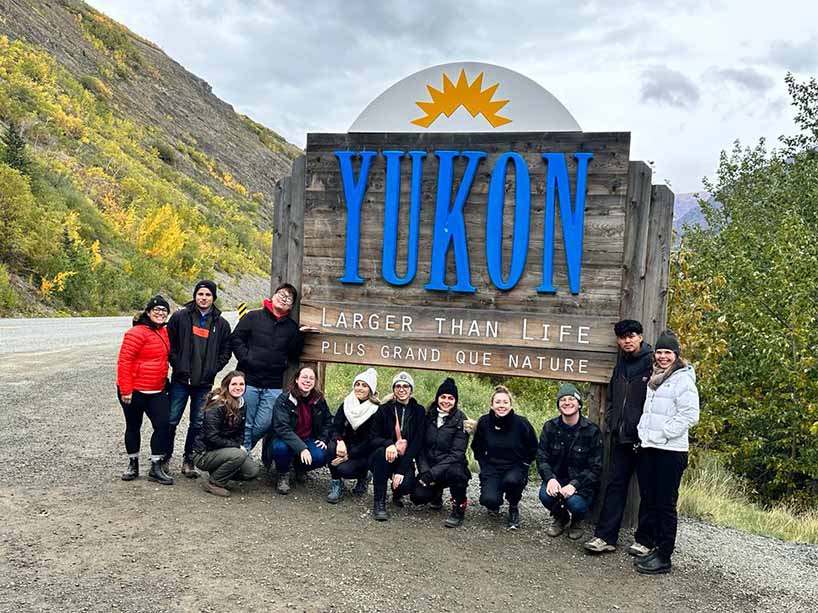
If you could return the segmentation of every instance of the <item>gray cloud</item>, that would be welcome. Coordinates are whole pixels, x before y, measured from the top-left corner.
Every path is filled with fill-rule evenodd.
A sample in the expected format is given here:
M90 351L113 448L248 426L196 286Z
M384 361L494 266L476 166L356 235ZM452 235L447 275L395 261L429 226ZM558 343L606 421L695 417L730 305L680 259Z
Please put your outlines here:
M769 61L774 65L781 67L787 70L798 72L808 72L818 68L818 36L814 36L809 39L797 42L786 40L775 40L770 45L768 56Z
M734 84L752 93L759 94L765 93L775 86L775 80L771 77L753 68L712 68L707 73L708 79Z
M687 77L682 73L664 66L654 66L644 70L642 74L641 99L644 102L656 102L680 108L688 109L694 107L698 102L700 98L699 88Z

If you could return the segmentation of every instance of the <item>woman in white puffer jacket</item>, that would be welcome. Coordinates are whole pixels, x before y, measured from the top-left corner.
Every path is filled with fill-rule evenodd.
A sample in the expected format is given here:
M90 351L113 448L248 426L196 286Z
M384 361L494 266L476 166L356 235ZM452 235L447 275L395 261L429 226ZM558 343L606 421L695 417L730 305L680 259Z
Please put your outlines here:
M688 462L688 430L699 420L699 396L693 367L681 358L681 349L678 339L672 331L667 330L660 335L655 344L653 373L649 381L643 413L637 428L641 444L639 463L640 492L647 526L639 526L645 533L653 536L653 543L642 543L653 551L635 561L636 571L645 574L661 574L671 571L671 558L675 545L677 526L677 508L678 492L682 476Z

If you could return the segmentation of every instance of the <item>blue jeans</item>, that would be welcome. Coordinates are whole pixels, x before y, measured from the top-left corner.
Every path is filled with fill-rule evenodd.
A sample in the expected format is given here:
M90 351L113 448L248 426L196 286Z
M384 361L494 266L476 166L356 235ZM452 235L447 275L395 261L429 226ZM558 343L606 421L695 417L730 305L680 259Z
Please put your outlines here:
M571 513L573 521L578 521L584 518L587 514L592 504L593 500L589 500L577 494L575 494L565 499L566 506ZM540 500L547 510L551 510L557 499L547 494L546 489L546 483L544 482L539 491L539 496Z
M258 388L247 385L245 391L245 428L244 445L247 450L252 450L256 443L267 433L271 426L273 413L273 406L278 396L282 393L282 389L274 389Z
M270 439L268 456L276 466L276 471L280 474L288 472L297 453L291 449L282 439ZM322 467L326 464L328 459L326 451L318 446L314 439L302 439L306 445L312 457L312 465L306 466L300 462L300 458L296 460L299 469L312 470Z
M203 419L203 410L205 399L211 389L209 385L193 386L176 382L171 382L168 393L170 406L169 423L169 443L166 457L170 458L173 455L176 429L181 420L189 399L190 405L189 425L184 447L184 457L189 460L192 456L192 448L195 440L202 427Z

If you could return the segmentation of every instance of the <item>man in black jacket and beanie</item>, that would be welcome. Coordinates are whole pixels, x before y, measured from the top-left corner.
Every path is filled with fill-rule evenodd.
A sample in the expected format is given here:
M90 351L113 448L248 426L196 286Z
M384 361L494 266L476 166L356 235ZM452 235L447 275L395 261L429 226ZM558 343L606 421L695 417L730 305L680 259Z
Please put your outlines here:
M225 367L231 356L229 340L231 331L229 324L214 305L217 295L217 285L211 280L200 280L193 289L193 300L172 315L167 325L170 346L169 361L172 368L171 384L169 390L170 411L169 426L169 446L165 461L167 467L173 454L176 430L189 399L190 403L189 425L185 443L182 467L182 474L190 478L199 477L192 460L194 442L202 426L203 416L202 411L206 395L211 390L215 376Z
M643 340L643 329L641 323L635 320L622 320L615 324L614 329L619 349L617 361L608 386L605 422L611 437L612 461L612 473L594 535L584 546L589 553L597 554L614 551L617 542L626 503L629 483L638 466L639 440L637 429L645 401L648 382L652 372L653 360L653 351L650 345ZM639 526L635 534L635 541L627 550L632 555L646 555L652 546L651 538L643 533L642 508L639 510Z
M581 522L591 507L599 487L602 469L603 449L600 430L594 423L581 415L582 397L574 384L566 383L561 386L557 395L557 405L560 415L545 422L540 437L536 457L538 471L543 480L539 495L541 502L552 514L554 519L547 533L553 537L559 536L567 527L569 538L576 540L582 536Z

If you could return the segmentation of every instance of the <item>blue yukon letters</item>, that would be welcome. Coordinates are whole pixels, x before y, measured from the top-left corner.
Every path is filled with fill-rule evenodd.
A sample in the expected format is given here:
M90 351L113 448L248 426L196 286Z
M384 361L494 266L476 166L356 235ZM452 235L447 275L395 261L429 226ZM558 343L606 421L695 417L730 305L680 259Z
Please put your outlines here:
M437 188L428 281L424 287L428 290L473 293L464 210L478 167L487 154L481 151L436 150L432 153L438 160ZM486 211L486 264L490 280L499 290L512 290L523 276L528 252L531 206L531 180L525 159L515 151L498 156L491 174ZM387 150L382 153L386 163L383 240L382 277L389 285L402 286L411 283L417 274L418 262L423 162L428 152ZM570 292L576 295L580 292L584 217L588 166L593 153L574 153L577 165L575 190L572 198L565 153L541 153L546 167L542 278L537 293L553 293L557 291L553 281L555 240L556 203L558 199ZM339 280L345 284L362 284L365 280L358 274L361 213L372 161L378 154L374 151L336 151L347 211L344 274ZM405 275L398 275L397 247L400 201L401 160L409 157L411 172L407 261ZM509 164L513 165L515 174L515 202L511 255L508 274L504 275L502 262L503 216L506 177ZM457 157L465 158L466 165L453 201L454 163ZM455 284L446 283L446 261L450 248L454 251ZM355 158L360 158L357 180L353 166Z

